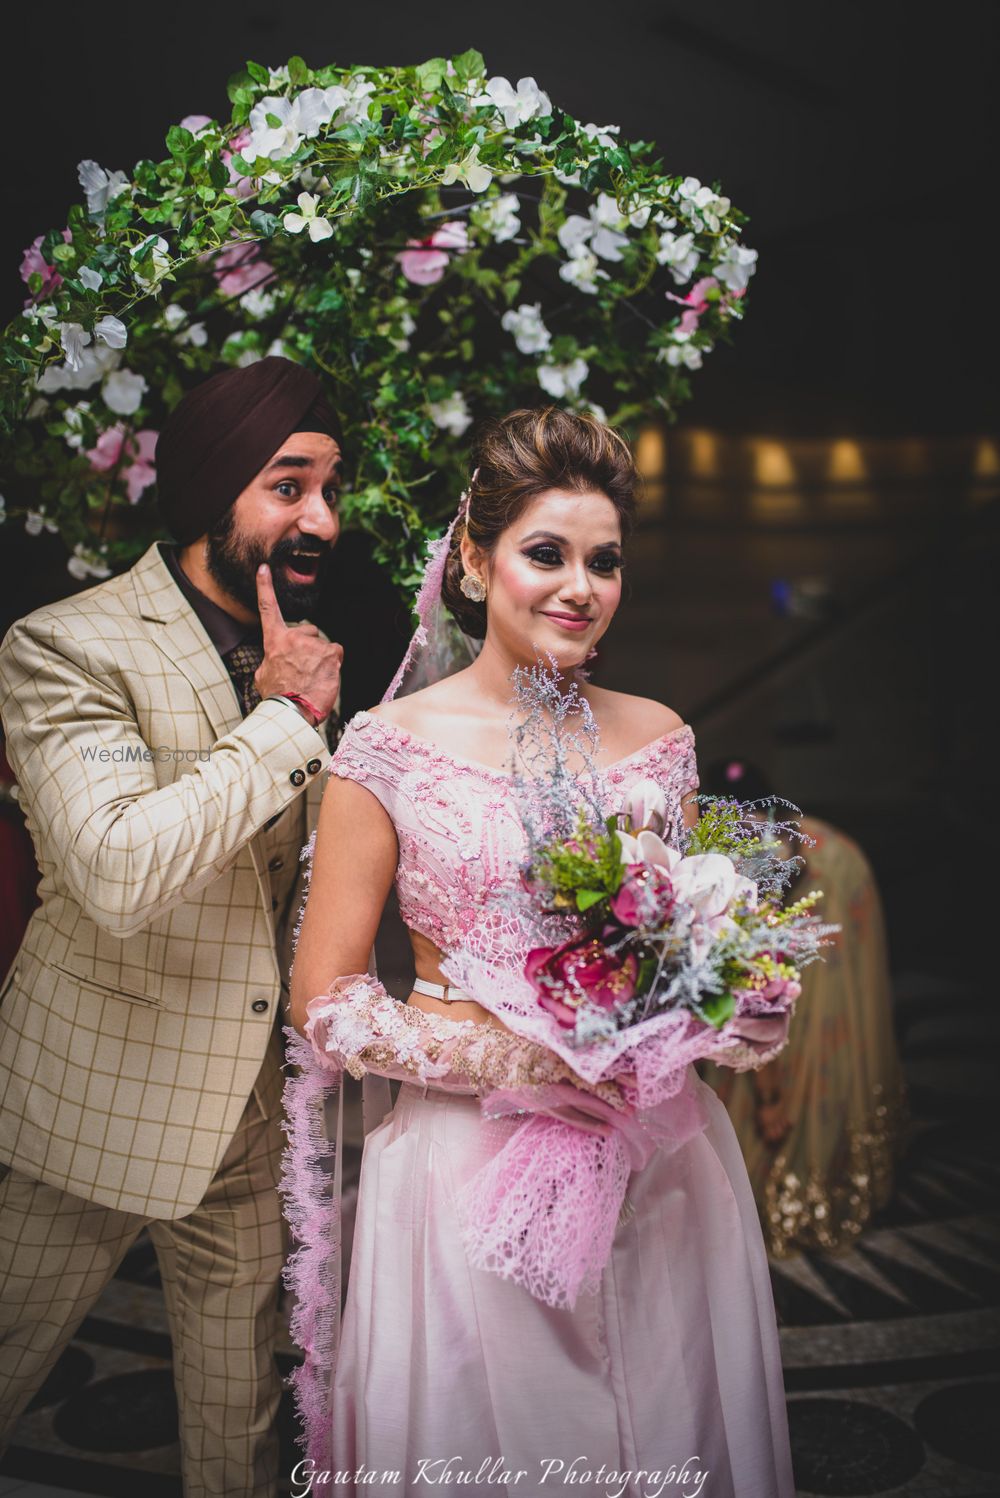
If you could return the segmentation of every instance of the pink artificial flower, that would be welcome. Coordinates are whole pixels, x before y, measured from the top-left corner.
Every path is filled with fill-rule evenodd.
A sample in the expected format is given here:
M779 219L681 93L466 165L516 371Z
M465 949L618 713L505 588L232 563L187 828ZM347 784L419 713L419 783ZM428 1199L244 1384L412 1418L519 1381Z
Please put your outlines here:
M212 123L212 118L202 114L191 114L184 117L180 123L181 127L186 129L196 135L198 131L205 126Z
M676 902L673 886L664 868L654 864L634 863L628 866L619 889L611 901L611 909L616 919L625 927L636 928L662 925L670 915Z
M243 198L250 196L256 188L253 179L242 175L232 164L233 155L241 154L250 141L252 132L246 126L231 139L229 146L221 150L221 158L229 172L229 185L225 190L228 195Z
M442 279L449 262L449 252L461 253L469 248L468 230L463 220L445 222L429 238L407 240L407 247L396 256L403 274L412 284L423 285L435 284Z
M669 292L665 294L667 298L685 306L686 310L680 319L679 332L692 333L697 331L701 315L707 310L710 304L705 294L711 290L718 288L719 283L715 277L709 276L700 279L692 286L686 296L681 297Z
M213 255L213 272L220 290L224 295L236 297L255 287L261 287L273 279L275 274L272 266L263 258L257 243L237 243L221 250Z
M135 504L146 488L156 482L155 451L159 433L151 429L143 429L136 433L129 444L129 451L135 450L137 456L125 474L129 502Z
M666 798L661 788L652 780L645 778L633 782L625 799L624 815L630 832L637 833L642 830L648 830L659 836L665 829L667 818Z
M639 969L637 958L630 952L623 957L607 949L598 938L589 937L570 941L557 948L536 949L529 953L525 967L525 975L538 992L540 1005L554 1016L560 1025L569 1028L576 1024L576 1010L585 1000L602 1009L611 1010L628 1001L634 995Z
M107 472L119 466L119 477L125 479L129 502L135 504L145 489L155 482L156 473L154 459L158 432L147 428L131 435L122 424L118 423L102 432L94 448L85 453L96 472Z
M41 248L45 236L40 235L24 250L20 271L22 279L26 284L32 274L37 273L43 277L43 284L37 295L30 296L25 303L26 307L43 300L54 294L62 284L63 278L59 272L42 257ZM70 243L72 238L70 231L65 228L62 232L64 242Z
M121 458L126 438L126 430L122 424L118 423L102 432L94 448L86 452L92 468L100 472L108 471L117 466Z

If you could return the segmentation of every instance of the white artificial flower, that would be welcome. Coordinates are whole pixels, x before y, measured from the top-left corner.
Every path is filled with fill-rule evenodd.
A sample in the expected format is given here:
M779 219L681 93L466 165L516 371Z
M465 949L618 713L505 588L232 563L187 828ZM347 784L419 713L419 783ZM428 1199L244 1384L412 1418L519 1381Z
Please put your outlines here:
M432 419L438 428L448 432L457 437L461 437L473 421L464 396L460 391L455 391L441 401L428 403L428 409Z
M520 203L516 194L504 194L478 206L475 213L475 222L486 230L497 243L503 243L515 237L521 229L521 223L518 215Z
M317 195L323 195L329 193L331 189L331 185L327 176L323 175L318 175L309 167L305 167L300 173L298 179L304 189L311 192L315 191Z
M553 174L558 182L565 186L572 187L579 186L581 179L580 171L566 172L555 169Z
M46 414L49 409L49 403L43 396L37 396L30 404L25 415L27 420L35 420Z
M105 379L102 386L102 398L110 410L120 415L131 415L137 410L148 387L144 377L126 369L112 371Z
M570 214L560 226L557 232L557 237L561 246L568 254L573 255L580 247L588 244L594 228L592 220L579 214Z
M410 337L416 329L416 320L405 310L398 319L400 332L402 336L394 338L390 337L390 344L399 351L407 351L410 346Z
M122 321L116 317L107 314L95 324L94 331L96 337L112 349L121 349L125 347L128 335L126 327Z
M697 220L714 233L720 232L721 222L729 212L732 200L716 194L714 190L701 184L699 180L693 177L688 177L682 182L675 195L678 200L687 203Z
M46 368L35 383L38 390L49 394L68 389L87 389L116 367L120 359L119 352L106 347L92 345L82 348L79 369L73 370L66 364L53 365Z
M505 312L501 320L502 328L513 335L517 347L520 352L527 355L541 353L547 350L551 344L551 334L544 324L541 314L541 304L537 302L533 304L522 304Z
M68 371L79 372L83 364L83 349L91 343L91 335L83 329L82 325L72 322L59 323L60 342L65 354L65 364Z
M543 364L538 367L538 381L546 393L557 399L567 397L575 398L579 393L581 387L589 371L589 367L584 359L578 357L567 364Z
M621 261L622 251L628 244L628 237L620 231L628 225L629 220L621 211L615 199L609 194L601 193L589 210L590 230L590 250L599 257L611 261Z
M129 180L125 173L118 171L109 173L96 162L88 159L78 163L78 178L86 196L88 212L92 218L102 218L108 205L129 186Z
M608 278L607 272L599 268L597 258L591 250L581 246L559 269L560 278L586 294L596 294L598 288L597 281Z
M265 352L267 356L278 357L296 362L298 362L298 356L294 349L290 351L281 338L275 338L268 347Z
M595 223L603 227L620 230L630 226L641 229L648 223L651 211L649 205L640 205L634 208L623 209L611 194L600 193L596 202L590 209L590 215Z
M552 106L549 96L540 89L532 77L520 78L515 90L507 78L496 76L487 82L484 93L471 100L474 106L492 105L502 114L507 128L512 129L536 117L550 114Z
M47 302L24 308L22 315L30 320L43 323L50 329L58 318L58 310L53 303Z
M196 321L183 331L177 334L175 340L178 344L196 347L204 347L208 341L208 335L204 324Z
M689 280L698 265L700 254L694 243L694 235L690 232L679 236L668 230L661 234L656 258L659 263L667 265L676 284L680 285Z
M353 79L347 87L336 85L323 89L312 87L303 90L293 97L267 96L252 108L249 119L251 136L243 155L250 160L263 157L276 161L292 156L304 139L316 137L324 126L334 123L340 126L366 116L369 98L375 86L366 79ZM272 125L267 116L278 123Z
M187 313L181 305L176 303L171 303L164 307L161 315L164 325L170 330L174 330L186 321Z
M603 149L610 149L617 146L618 142L615 138L620 132L620 127L616 125L599 126L590 123L580 127L581 133L591 141L596 141Z
M64 438L67 446L78 451L82 446L84 440L83 429L84 416L91 410L90 401L81 401L75 406L66 408L63 417L66 427Z
M71 575L78 579L83 580L90 576L100 579L108 578L112 572L95 551L85 547L82 543L78 543L74 549L74 555L67 561L67 569Z
M370 98L376 91L376 86L372 81L359 77L354 77L346 84L347 102L337 110L335 123L339 126L367 118Z
M758 255L757 251L735 243L728 243L725 248L724 255L713 265L713 273L732 293L739 293L745 291L750 278L755 272Z
M29 509L26 513L25 518L25 529L26 533L32 536L40 535L44 527L45 519L44 512Z
M590 243L591 251L601 258L613 262L621 261L623 257L622 252L628 245L629 241L626 235L616 230L604 227L600 227L595 230Z
M608 193L601 192L589 210L590 217L596 226L619 228L624 218L616 199Z
M331 117L336 107L346 101L346 92L340 88L328 91L334 96L329 101L324 100L324 91L313 88L303 91L293 99L280 96L267 96L254 106L249 117L251 137L243 153L244 159L253 160L262 157L277 161L292 155L307 135L315 135ZM328 101L329 108L323 108Z
M606 409L598 403L594 402L587 402L584 407L593 417L603 425L607 425L608 419Z
M658 362L664 362L675 367L682 366L695 371L703 366L703 350L692 343L693 333L676 331L672 335L672 343L660 349L657 355Z
M79 279L87 291L98 291L103 283L103 277L101 273L89 267L85 266L78 271Z
M273 87L280 87L288 85L290 81L289 74L287 66L283 65L277 68L268 68L269 78L269 84Z
M239 298L239 304L247 316L257 321L269 315L273 310L276 303L276 298L273 292L256 288L252 288Z
M263 357L260 352L252 348L247 348L240 353L236 360L236 367L241 368L245 368L260 361Z
M441 180L442 185L449 186L460 180L468 190L477 193L485 191L492 180L492 171L479 162L479 147L476 143L461 162L448 164L444 169Z
M299 193L297 200L300 212L286 212L283 223L290 233L299 233L307 228L311 242L318 242L331 237L334 231L330 221L317 215L318 198L307 192Z
M134 264L133 272L136 280L146 287L153 287L160 281L170 268L168 243L163 236L148 236L139 249L141 250L151 244L152 248L142 261Z

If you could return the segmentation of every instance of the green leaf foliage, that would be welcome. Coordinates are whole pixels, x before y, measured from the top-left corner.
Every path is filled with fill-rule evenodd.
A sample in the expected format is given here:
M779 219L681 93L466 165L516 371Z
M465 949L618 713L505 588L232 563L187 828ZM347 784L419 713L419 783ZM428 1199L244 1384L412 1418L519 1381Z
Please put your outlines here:
M446 525L466 480L475 419L555 398L576 409L603 408L610 420L670 419L689 393L692 368L744 313L745 299L732 294L742 215L729 207L714 228L678 192L684 174L664 171L650 145L612 137L610 146L585 135L576 120L539 92L513 129L482 98L489 80L482 54L472 49L407 67L310 66L298 55L274 71L252 60L227 80L231 115L196 134L177 123L167 128L164 160L140 160L104 203L70 203L62 223L45 234L23 271L30 304L3 332L0 353L0 483L7 524L38 515L98 571L128 566L161 533L154 485L132 503L128 483L134 434L158 430L187 389L217 370L280 351L316 371L343 420L348 471L343 510L347 523L364 528L401 589L413 589L423 567L427 541ZM125 323L128 342L120 352L92 343L80 371L65 370L59 325L92 326L107 314ZM291 134L272 102L306 89L331 90L328 115L309 136ZM596 920L621 875L611 833L588 879L572 873ZM681 309L666 296L713 275L696 333L677 340ZM126 418L104 399L114 368L142 377L142 404ZM127 430L122 462L100 473L81 454L119 423ZM319 241L288 226L305 191L333 232ZM693 244L686 280L677 280L662 240L667 220ZM557 236L571 214L586 223L589 260L570 257ZM607 259L597 224L621 236L621 255ZM100 287L86 287L81 267L100 271ZM87 447L68 443L83 420ZM272 159L276 135L288 154ZM572 872L556 857L552 872Z

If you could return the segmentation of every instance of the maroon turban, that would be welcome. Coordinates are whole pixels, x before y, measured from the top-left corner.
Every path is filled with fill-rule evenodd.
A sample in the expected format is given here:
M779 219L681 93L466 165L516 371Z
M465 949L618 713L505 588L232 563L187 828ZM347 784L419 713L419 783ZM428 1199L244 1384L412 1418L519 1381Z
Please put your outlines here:
M323 432L342 444L341 428L335 412L325 401L318 378L300 365L282 357L268 356L244 368L227 369L211 377L186 394L164 424L156 445L157 492L161 513L173 537L184 546L211 529L293 431Z

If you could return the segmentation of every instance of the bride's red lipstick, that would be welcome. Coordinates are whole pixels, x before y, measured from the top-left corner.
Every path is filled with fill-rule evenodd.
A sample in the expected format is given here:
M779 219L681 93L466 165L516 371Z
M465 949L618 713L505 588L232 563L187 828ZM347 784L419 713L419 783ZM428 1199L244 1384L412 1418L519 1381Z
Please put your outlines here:
M576 632L581 632L594 622L590 616L585 616L542 611L543 615L563 627Z

